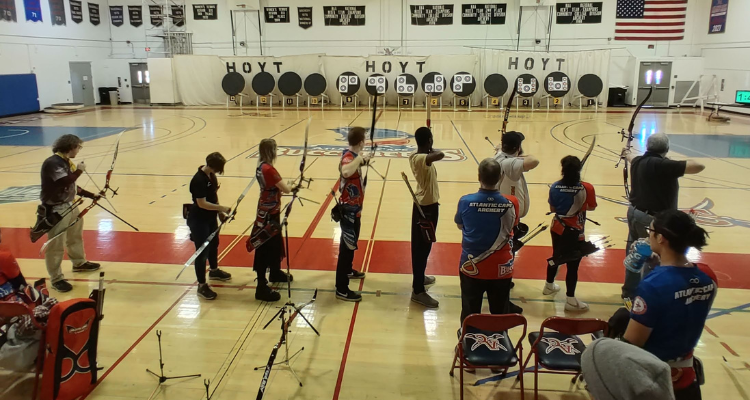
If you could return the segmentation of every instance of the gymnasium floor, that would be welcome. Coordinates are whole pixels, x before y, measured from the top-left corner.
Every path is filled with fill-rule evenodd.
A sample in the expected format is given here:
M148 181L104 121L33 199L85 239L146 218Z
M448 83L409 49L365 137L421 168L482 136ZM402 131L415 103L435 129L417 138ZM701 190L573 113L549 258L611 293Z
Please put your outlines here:
M212 303L196 297L192 266L175 282L175 277L193 251L180 205L191 200L187 184L209 151L220 151L229 159L219 195L222 204L233 204L255 171L257 145L262 138L275 137L280 151L277 168L285 179L297 177L307 116L313 115L306 174L315 180L301 195L321 203L295 206L289 222L291 263L293 271L292 301L305 303L318 288L317 301L303 312L322 334L319 338L298 318L289 337L290 349L306 348L292 364L306 386L300 388L285 367L274 367L266 394L266 399L459 399L459 380L448 375L459 324L460 298L457 274L460 232L451 221L460 196L477 190L476 163L493 152L485 136L498 143L502 114L497 111L433 111L434 144L449 156L437 165L443 207L427 274L437 275L437 284L429 290L440 302L440 309L430 311L410 302L409 221L412 203L399 172L409 170L407 155L415 146L412 133L425 122L425 111L384 111L375 136L380 145L374 166L386 177L385 182L372 173L366 195L360 246L354 266L368 272L367 278L350 286L363 290L363 302L356 304L337 301L332 291L340 228L329 219L330 191L338 179L337 164L348 125L369 126L371 115L367 110L269 110L209 108L120 107L92 109L72 116L27 116L0 120L0 222L3 244L11 248L28 278L47 276L39 251L43 240L31 245L27 229L33 224L41 162L50 155L49 144L62 133L77 133L87 140L78 159L84 159L97 185L103 185L119 132L125 129L111 183L121 194L110 200L121 216L142 230L137 233L98 208L85 216L85 244L89 260L101 262L108 282L99 352L104 371L89 399L148 398L158 383L145 369L159 370L156 330L162 331L166 375L202 374L202 378L168 381L154 398L188 400L205 398L204 379L209 379L212 399L246 399L256 395L263 372L252 367L264 365L279 334L278 322L262 330L278 306L255 301L252 262L242 242L227 249L254 218L258 189L254 186L239 208L237 220L226 226L221 235L222 267L233 274L233 281L214 286L220 297ZM643 110L635 124L637 150L643 147L647 134L666 131L672 138L672 159L694 157L708 166L702 174L681 179L680 208L696 210L698 221L712 234L708 248L690 257L709 263L719 276L720 291L696 354L705 361L707 381L703 391L706 398L749 399L750 388L750 253L747 248L750 211L742 200L750 189L750 118L733 115L730 124L709 123L697 110ZM592 306L583 316L607 319L618 307L626 231L621 168L614 169L622 145L618 131L630 121L632 109L512 112L509 129L525 132L524 150L543 160L538 169L527 174L532 202L525 222L532 228L547 220L547 185L559 178L559 160L570 153L581 157L595 137L598 144L582 175L597 188L599 208L588 215L602 226L586 225L590 240L608 236L613 247L591 255L582 264L577 295ZM565 315L563 291L554 298L541 295L546 259L551 253L549 234L543 233L518 253L513 297L524 309L532 331L548 316ZM520 399L514 379L502 379L482 371L466 377L466 398ZM541 375L541 399L588 399L583 387L571 387L569 376ZM33 378L0 372L0 397L9 400L27 398ZM62 268L75 287L74 292L54 295L61 299L87 296L97 283L97 273L73 274L67 260ZM533 374L525 374L526 395L533 396ZM96 188L84 174L79 184L94 192Z

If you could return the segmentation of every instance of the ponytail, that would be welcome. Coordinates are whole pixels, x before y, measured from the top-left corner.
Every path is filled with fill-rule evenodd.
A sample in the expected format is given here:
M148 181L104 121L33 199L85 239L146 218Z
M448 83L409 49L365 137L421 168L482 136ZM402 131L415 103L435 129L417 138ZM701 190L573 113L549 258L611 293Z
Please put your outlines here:
M697 225L692 217L686 213L675 209L660 212L654 216L654 230L666 238L669 242L669 247L674 251L681 254L685 254L690 247L694 247L699 250L706 246L708 235L707 231Z

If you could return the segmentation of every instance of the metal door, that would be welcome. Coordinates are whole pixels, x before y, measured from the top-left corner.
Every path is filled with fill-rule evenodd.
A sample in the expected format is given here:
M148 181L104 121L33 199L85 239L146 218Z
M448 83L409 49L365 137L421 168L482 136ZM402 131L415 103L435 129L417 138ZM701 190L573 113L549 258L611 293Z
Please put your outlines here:
M70 81L73 97L73 102L77 103L81 103L87 106L91 106L95 105L95 101L91 67L90 62L70 62L69 64L71 80Z
M131 84L133 100L133 104L150 104L150 77L148 69L148 64L144 63L131 63L130 66Z
M637 101L638 105L646 95L651 87L654 87L653 93L646 105L658 107L669 107L669 100L672 62L641 62L640 66L638 88Z
M233 49L235 55L245 55L249 56L256 55L263 55L262 40L262 32L260 14L259 10L231 10Z

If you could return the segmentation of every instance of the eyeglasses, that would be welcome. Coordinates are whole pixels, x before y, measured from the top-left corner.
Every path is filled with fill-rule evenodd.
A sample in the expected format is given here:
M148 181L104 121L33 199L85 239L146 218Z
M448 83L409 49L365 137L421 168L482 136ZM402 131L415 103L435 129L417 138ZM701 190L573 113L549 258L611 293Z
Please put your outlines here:
M654 229L650 227L645 227L645 229L649 234L653 233L654 234L661 234L661 233Z

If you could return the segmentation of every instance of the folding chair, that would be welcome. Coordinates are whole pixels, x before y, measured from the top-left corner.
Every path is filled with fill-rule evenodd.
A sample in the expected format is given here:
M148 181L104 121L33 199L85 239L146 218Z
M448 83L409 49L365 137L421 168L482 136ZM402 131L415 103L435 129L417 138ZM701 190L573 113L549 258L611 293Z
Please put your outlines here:
M521 378L532 355L535 357L534 372L534 399L538 400L538 373L567 374L575 375L570 383L575 383L581 374L580 357L586 347L577 335L595 334L601 331L606 335L608 328L608 323L599 319L581 319L557 317L551 317L543 321L539 332L530 332L528 337L531 348L529 355L523 365L519 378ZM557 332L545 332L546 328ZM540 371L540 367L544 367L548 371Z
M460 368L460 383L461 387L460 400L464 399L464 368L474 368L501 369L503 376L507 374L508 369L520 363L522 359L522 345L527 329L527 321L522 315L516 314L497 315L479 314L471 314L464 320L459 341L456 347L455 354L451 370L449 374L453 377L455 368ZM514 348L508 334L508 330L523 325L523 331ZM524 390L523 379L521 379L521 399L524 400Z
M44 352L46 345L46 325L38 323L34 317L33 310L24 304L16 302L0 301L0 321L6 320L7 321L15 317L19 317L25 315L30 315L33 325L42 332L35 368L35 373L34 388L32 394L32 400L36 400L39 384L39 377L42 370L43 359L45 354Z

